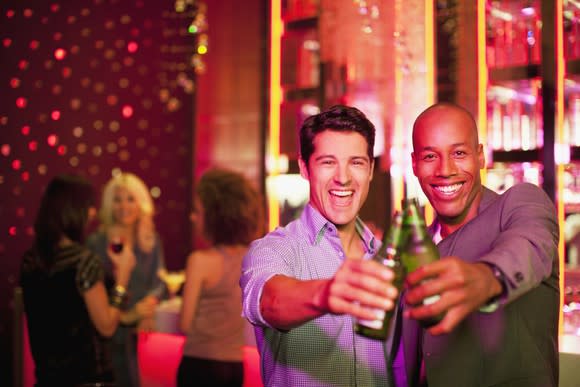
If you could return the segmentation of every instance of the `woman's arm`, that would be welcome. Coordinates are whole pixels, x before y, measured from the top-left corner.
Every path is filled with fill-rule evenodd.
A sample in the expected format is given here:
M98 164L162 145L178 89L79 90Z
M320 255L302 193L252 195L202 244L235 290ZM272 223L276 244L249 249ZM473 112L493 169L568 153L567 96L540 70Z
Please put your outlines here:
M121 313L119 308L121 299L125 294L127 285L133 268L135 264L135 257L130 249L124 249L122 253L116 254L109 249L108 253L115 266L115 289L116 295L119 299L110 302L103 280L99 280L83 292L83 297L90 317L98 332L102 335L108 337L112 336L118 325ZM91 276L89 273L92 265L89 261L88 267L85 267L81 277Z
M182 332L189 333L193 319L195 315L199 298L206 276L203 256L198 252L193 252L188 258L186 266L186 278L184 286L180 317L180 328Z

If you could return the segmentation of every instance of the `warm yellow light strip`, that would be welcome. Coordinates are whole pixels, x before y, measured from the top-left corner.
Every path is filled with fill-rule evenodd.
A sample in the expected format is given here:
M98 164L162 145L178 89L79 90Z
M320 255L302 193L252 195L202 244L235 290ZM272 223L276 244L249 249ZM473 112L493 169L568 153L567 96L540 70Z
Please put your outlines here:
M268 149L267 156L269 159L271 168L268 172L269 177L278 175L278 161L280 154L280 107L282 99L281 82L281 39L283 28L283 22L281 16L281 2L278 0L272 0L270 3L271 13L270 18L271 22L270 33L270 81L269 132ZM279 225L280 215L280 211L278 201L273 192L268 192L268 221L269 229L272 230Z
M555 23L555 43L556 65L556 79L555 130L555 144L562 144L564 137L564 88L565 66L563 43L563 5L562 0L556 0ZM556 174L556 198L558 217L560 230L564 230L564 221L565 219L563 193L564 189L564 165L558 162ZM560 299L560 316L559 333L562 334L563 328L563 317L562 308L564 301L564 297L565 261L564 263L565 251L563 231L560 234L559 247Z
M478 79L477 86L477 123L480 141L484 146L484 150L488 148L487 117L487 101L488 73L486 53L486 14L485 10L486 0L477 0L477 68ZM487 170L485 167L480 173L482 181L485 185L487 177Z
M392 186L391 190L392 196L392 209L400 211L402 208L402 200L405 194L404 189L404 183L406 176L403 153L406 151L405 144L406 143L403 129L401 108L402 94L402 67L400 50L396 49L394 63L394 82L393 93L394 97L393 138L393 148L400 151L391 152L392 159L391 160L392 165L390 169L398 173L393 173L391 178ZM395 0L394 8L395 22L394 31L400 32L402 14L401 11L401 4L402 0Z
M426 72L426 106L429 106L435 103L435 71L436 67L435 38L436 35L434 19L434 1L425 1L425 50ZM431 224L434 219L434 211L431 205L428 202L425 206L425 220L426 224Z

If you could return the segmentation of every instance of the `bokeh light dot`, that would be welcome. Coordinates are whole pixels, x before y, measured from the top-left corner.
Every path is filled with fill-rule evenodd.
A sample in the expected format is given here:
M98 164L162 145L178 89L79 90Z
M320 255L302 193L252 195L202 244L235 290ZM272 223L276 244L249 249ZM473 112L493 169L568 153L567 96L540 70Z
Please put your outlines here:
M135 62L134 58L130 57L126 57L123 59L123 63L125 67L131 67L133 66Z
M117 104L118 103L118 99L116 95L109 95L106 100L108 105L111 106L113 106Z
M82 137L83 133L83 128L78 126L73 129L73 136L77 138L78 138Z
M132 106L128 105L124 105L122 109L122 114L124 118L130 118L133 114L133 110Z
M22 165L21 166L21 161L17 159L16 159L12 161L11 166L13 170L18 170L20 169Z
M18 97L16 100L16 106L21 109L25 108L27 104L27 99L23 97Z
M52 3L54 4L51 4L50 9L53 13L55 13L59 11L60 7L60 5L56 3Z
M98 157L99 156L102 154L102 148L99 146L94 146L92 150L93 155Z
M151 188L150 191L152 197L157 199L158 198L161 196L161 189L159 187L155 186Z
M111 153L115 153L116 152L118 148L116 143L112 142L109 142L106 147L107 151L107 152Z
M141 137L136 140L136 144L137 148L142 149L146 147L147 143L145 139Z
M11 9L10 9L6 11L6 17L10 19L11 18L15 16L15 11Z
M3 46L6 48L10 47L12 43L12 39L8 38L4 38L2 42L3 42Z
M69 159L69 164L73 167L77 167L79 164L79 158L75 156L74 156Z
M19 207L16 209L16 213L17 217L24 217L25 215L25 208L21 207Z
M29 62L25 60L20 60L18 64L18 68L21 70L26 70L29 66Z
M13 88L18 88L20 86L21 82L19 78L13 77L10 81L10 86Z
M67 17L67 23L70 24L74 24L76 21L76 16L75 16L72 15Z
M64 145L60 145L59 147L58 145L57 151L58 155L62 156L66 154L67 152L67 147Z
M32 226L27 226L25 230L26 231L26 235L29 236L33 236L34 234L34 230Z
M52 147L56 146L58 142L58 136L55 134L50 134L47 138L47 144Z
M128 52L133 53L135 53L138 49L138 43L132 41L128 43L127 48Z
M81 100L77 98L73 98L70 102L70 106L72 110L79 110L82 104L81 105Z
M25 136L27 136L29 135L31 130L30 126L26 125L21 128L21 134Z
M62 49L63 48L59 48L54 51L54 55L55 59L59 60L63 60L66 56L66 50Z
M52 94L55 95L59 95L61 94L63 89L61 85L56 84L52 86Z
M16 236L17 232L17 228L14 226L10 226L9 229L9 235L12 236Z
M52 69L54 67L54 63L56 63L52 60L49 59L45 61L44 64L45 69L48 70Z
M130 82L129 81L127 78L121 78L119 81L119 87L123 88L127 88L128 87Z
M79 143L77 146L77 152L82 155L83 154L85 154L87 150L87 145L84 143Z
M94 164L89 167L89 174L94 176L98 175L100 171L100 167L98 165Z
M130 158L130 154L127 150L123 150L117 155L119 155L119 159L122 161L128 161Z
M101 130L102 129L104 125L102 120L97 120L93 123L93 127L97 130Z
M30 141L28 144L28 150L32 152L36 151L38 148L38 142L36 141Z
M32 17L33 13L33 10L29 8L28 8L26 9L25 9L23 13L26 18L28 18Z
M51 116L52 120L57 121L61 118L61 112L57 110L55 110L51 112Z
M46 175L48 170L48 167L44 164L39 164L37 168L39 174L42 175Z
M29 172L26 171L22 173L21 176L22 181L26 182L30 180L30 176Z
M109 124L109 130L114 133L120 130L120 125L118 121L111 121Z
M80 51L80 46L76 45L75 45L70 48L70 52L71 54L75 54L75 55L79 53Z
M72 74L72 69L69 67L64 67L61 72L64 79L65 78L70 78Z
M120 146L122 147L127 146L128 142L128 141L127 137L123 136L120 136L117 141L119 145Z
M9 144L4 144L0 147L0 151L3 156L9 156L11 152L11 148Z
M54 41L58 41L62 40L63 34L60 32L55 32L53 35L53 39Z
M31 40L29 44L29 48L32 50L34 50L38 49L40 45L39 41L35 40Z
M142 170L146 170L149 169L150 165L150 164L149 160L144 159L139 162L139 166Z

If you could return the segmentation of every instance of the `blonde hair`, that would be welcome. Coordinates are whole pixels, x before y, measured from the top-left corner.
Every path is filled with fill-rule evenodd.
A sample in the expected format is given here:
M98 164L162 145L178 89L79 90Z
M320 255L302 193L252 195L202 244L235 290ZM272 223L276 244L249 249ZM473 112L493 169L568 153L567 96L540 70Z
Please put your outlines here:
M126 172L122 172L112 177L106 184L103 190L101 205L99 212L99 216L102 228L107 229L115 225L115 220L113 214L113 204L115 195L115 191L119 188L123 188L129 191L135 198L140 210L139 220L135 231L138 243L140 248L145 251L151 251L154 243L154 224L152 220L154 213L154 203L147 186L139 177L134 174Z

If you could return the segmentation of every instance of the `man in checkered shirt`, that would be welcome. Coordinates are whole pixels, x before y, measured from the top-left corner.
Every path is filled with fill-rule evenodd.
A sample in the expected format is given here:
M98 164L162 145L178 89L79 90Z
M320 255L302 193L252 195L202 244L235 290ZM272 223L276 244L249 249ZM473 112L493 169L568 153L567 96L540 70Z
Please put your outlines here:
M240 282L243 292L243 315L254 325L257 344L261 357L261 372L264 385L280 387L355 386L392 386L394 381L390 371L392 360L390 355L391 341L384 342L357 335L352 328L355 319L377 319L377 310L392 310L398 292L392 284L393 272L370 259L380 244L357 215L367 197L374 166L373 151L375 131L373 124L356 108L339 105L306 119L300 130L300 173L310 184L310 199L301 216L284 227L280 227L253 243L244 259ZM396 386L406 385L406 381L397 381Z

